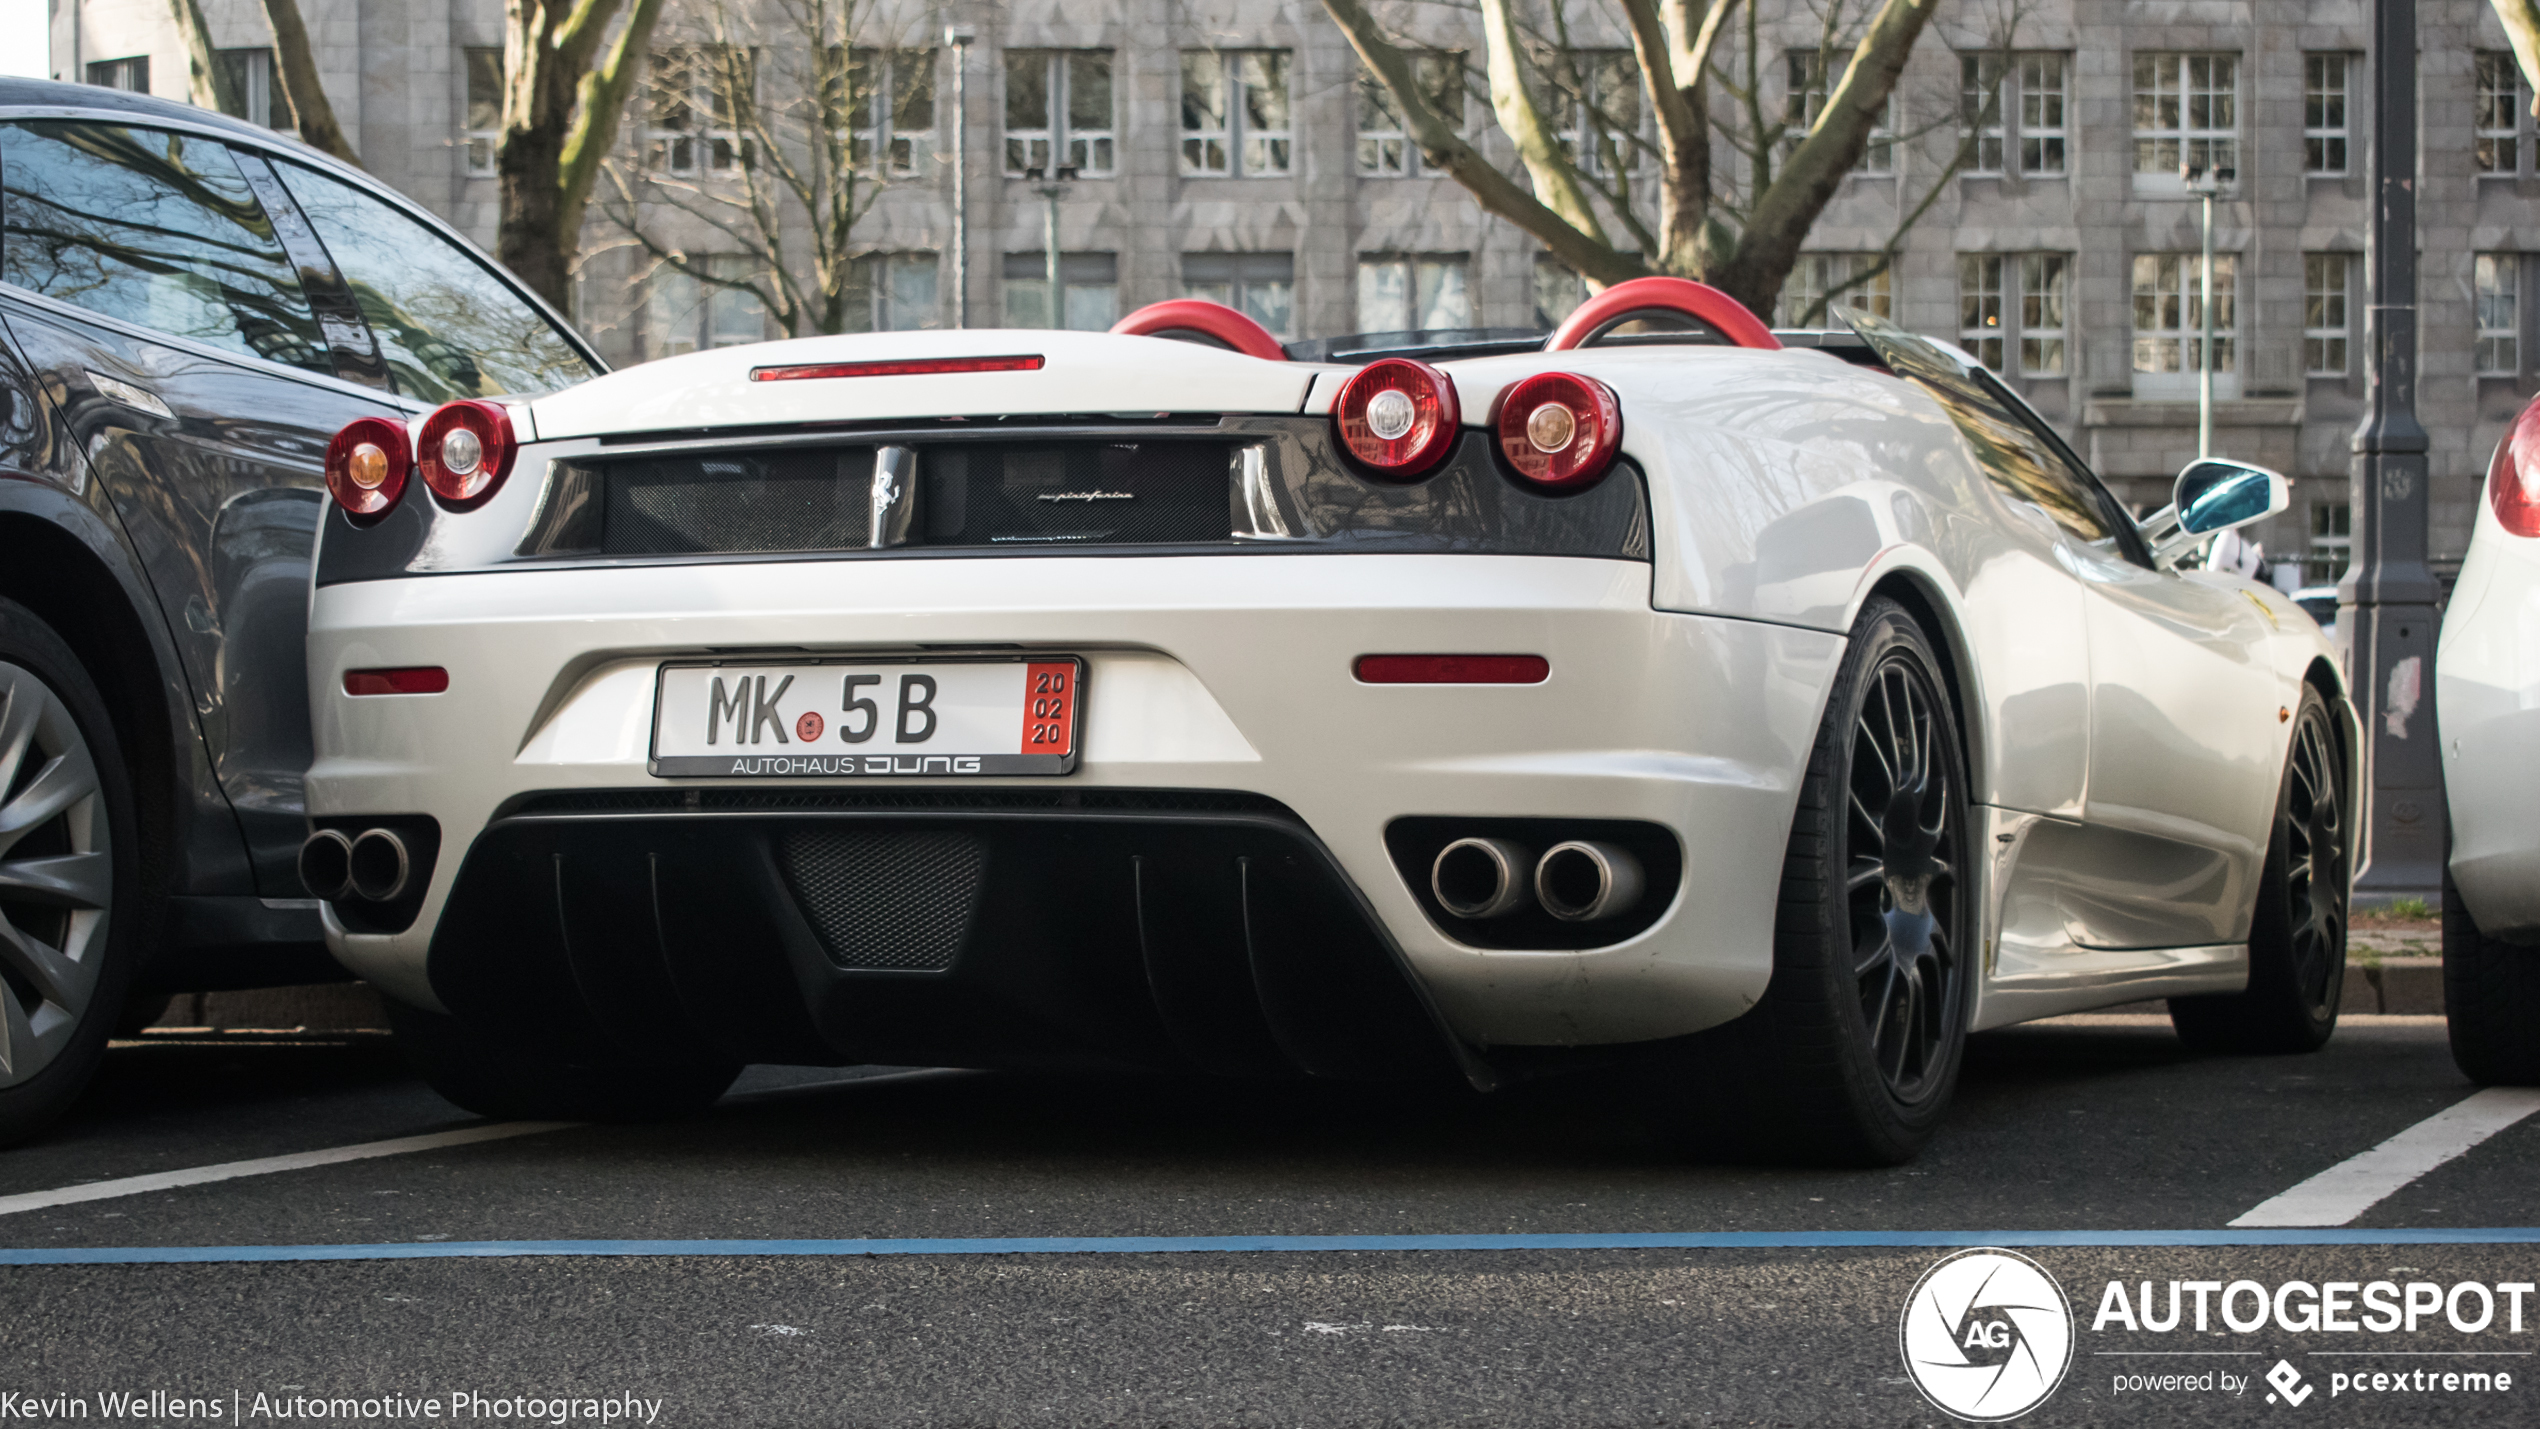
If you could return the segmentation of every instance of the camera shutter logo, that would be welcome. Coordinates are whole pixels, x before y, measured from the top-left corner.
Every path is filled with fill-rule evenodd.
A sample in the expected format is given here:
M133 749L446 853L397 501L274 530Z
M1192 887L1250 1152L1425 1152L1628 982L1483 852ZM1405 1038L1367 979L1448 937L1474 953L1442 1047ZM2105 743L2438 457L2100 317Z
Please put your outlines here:
M1964 1250L1933 1265L1917 1282L1907 1300L1899 1335L1908 1375L1932 1405L1957 1418L1980 1422L2006 1421L2028 1413L2054 1394L2073 1358L2074 1326L2068 1301L2052 1276L2030 1259L2005 1249Z

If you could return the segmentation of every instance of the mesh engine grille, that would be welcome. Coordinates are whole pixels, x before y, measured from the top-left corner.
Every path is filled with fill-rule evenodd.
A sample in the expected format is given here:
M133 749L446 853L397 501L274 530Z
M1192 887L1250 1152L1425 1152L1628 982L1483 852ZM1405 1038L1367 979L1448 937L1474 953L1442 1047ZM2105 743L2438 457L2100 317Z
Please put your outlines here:
M937 830L887 832L841 829L806 829L786 832L778 840L778 860L793 895L832 959L842 968L937 971L950 968L976 912L987 862L986 841L972 834Z
M608 462L600 523L602 552L614 555L797 552L865 547L869 538L871 448L689 458Z

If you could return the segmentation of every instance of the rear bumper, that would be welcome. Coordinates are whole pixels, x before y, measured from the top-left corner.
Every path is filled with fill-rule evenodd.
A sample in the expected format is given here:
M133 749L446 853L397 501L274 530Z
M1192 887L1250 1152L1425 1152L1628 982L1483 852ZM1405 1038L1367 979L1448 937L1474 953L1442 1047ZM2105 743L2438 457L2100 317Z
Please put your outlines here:
M1795 790L1843 641L1834 633L1651 610L1645 564L1525 556L1301 556L733 564L468 575L325 586L313 601L310 669L318 758L308 784L312 816L425 815L438 822L443 848L411 928L355 933L329 913L329 945L358 973L420 1006L458 996L457 949L528 889L478 897L478 861L559 815L532 795L629 796L635 806L574 812L596 849L610 823L660 830L663 800L861 793L1127 797L1155 790L1224 791L1282 811L1221 848L1194 898L1222 901L1241 861L1273 857L1249 839L1304 841L1343 902L1459 1041L1475 1046L1634 1042L1701 1030L1751 1007L1769 978L1775 893ZM645 772L654 671L661 659L709 653L816 654L990 648L1076 653L1087 660L1080 768L1062 780L664 781ZM1670 830L1684 850L1680 890L1651 925L1607 946L1519 951L1473 947L1433 921L1385 847L1388 826L1418 818L1632 820ZM1552 661L1552 678L1534 686L1368 686L1352 677L1355 656L1381 652L1537 653ZM1073 879L1051 907L1122 937L1138 933L1134 869L1178 846L1146 836L1103 844L1107 870ZM443 665L447 694L353 698L340 692L347 668ZM746 819L690 821L681 838L769 839L789 827L762 808ZM803 984L797 993L818 1021L819 989Z
M2473 541L2441 633L2435 680L2437 727L2450 823L2450 869L2456 887L2483 931L2496 935L2540 933L2540 827L2530 812L2540 801L2540 544L2503 532L2482 500Z

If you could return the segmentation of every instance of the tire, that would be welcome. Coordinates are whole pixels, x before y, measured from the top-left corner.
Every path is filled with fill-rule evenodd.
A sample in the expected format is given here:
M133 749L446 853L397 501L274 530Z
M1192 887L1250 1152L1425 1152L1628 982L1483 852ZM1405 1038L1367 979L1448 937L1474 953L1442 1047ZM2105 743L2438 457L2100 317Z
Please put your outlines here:
M0 1146L26 1140L51 1125L90 1082L125 1006L139 957L150 945L149 912L158 902L143 895L142 833L130 776L104 701L83 666L58 634L22 605L0 598Z
M560 1040L534 1045L522 1039L476 1035L461 1019L416 1009L389 998L386 1005L396 1042L411 1067L448 1101L485 1116L502 1119L622 1122L660 1119L699 1110L715 1101L740 1073L740 1064L706 1057L639 1057L604 1048L566 1050Z
M2352 821L2348 816L2346 764L2327 705L2315 688L2304 685L2251 924L2249 982L2242 993L2171 999L2168 1008L2179 1037L2197 1051L2228 1054L2283 1054L2314 1052L2326 1043L2336 1026L2342 995L2349 916Z
M2472 1081L2487 1085L2540 1085L2540 947L2516 944L2482 933L2446 871L2443 884L2442 937L2444 989L2451 1050L2457 1066Z
M1912 1158L1935 1132L1954 1090L1965 1048L1972 982L1969 903L1961 871L1969 867L1965 768L1960 731L1939 661L1923 630L1900 604L1875 597L1855 624L1803 780L1780 879L1772 977L1761 1003L1733 1023L1670 1046L1661 1090L1689 1129L1774 1158L1852 1165L1892 1165Z

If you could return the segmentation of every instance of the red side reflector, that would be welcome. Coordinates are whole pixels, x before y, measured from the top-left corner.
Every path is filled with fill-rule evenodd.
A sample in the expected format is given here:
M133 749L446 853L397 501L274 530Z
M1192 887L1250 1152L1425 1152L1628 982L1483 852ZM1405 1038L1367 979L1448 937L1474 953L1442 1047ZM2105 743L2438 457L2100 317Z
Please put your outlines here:
M346 694L355 696L409 694L439 694L449 688L448 671L441 667L407 667L402 668L355 670L345 672L343 683Z
M772 381L905 375L936 375L965 373L1039 370L1046 364L1044 355L1010 355L1006 356L917 359L897 359L752 368L748 377L753 381Z
M1353 670L1358 681L1373 684L1537 684L1548 679L1549 663L1544 657L1529 655L1366 655L1356 659Z

